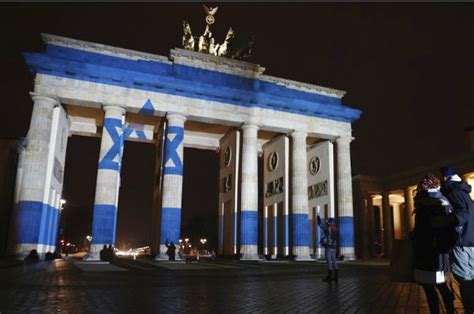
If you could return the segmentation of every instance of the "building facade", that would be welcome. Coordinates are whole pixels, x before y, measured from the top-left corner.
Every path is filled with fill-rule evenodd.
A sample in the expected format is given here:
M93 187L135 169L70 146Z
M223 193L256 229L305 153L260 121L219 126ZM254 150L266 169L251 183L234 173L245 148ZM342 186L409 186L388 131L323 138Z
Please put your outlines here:
M344 106L341 99L346 92L264 75L264 68L258 65L183 49L171 49L169 57L145 53L51 35L43 34L45 53L24 53L26 62L34 76L33 111L25 149L20 156L18 170L14 251L22 257L35 248L41 255L55 249L68 136L101 136L92 231L92 246L88 259L97 260L103 245L114 245L117 221L118 201L124 141L154 143L157 148L156 174L154 200L152 249L156 254L156 259L165 259L166 243L177 244L180 236L183 174L185 167L183 147L217 150L220 156L219 207L216 212L219 222L219 255L236 255L249 260L259 259L258 252L275 257L291 256L298 260L308 260L320 254L314 218L318 210L325 216L337 217L340 227L341 253L348 258L355 258L350 149L352 138L351 123L359 118L362 111ZM263 195L258 195L258 156L264 158ZM264 212L264 227L259 229L258 211ZM264 198L264 209L258 206L259 196ZM263 239L264 248L258 248L259 236Z
M469 142L470 151L453 159L447 160L428 166L414 169L384 178L361 175L353 176L353 188L356 234L356 253L358 257L365 258L380 256L390 257L393 239L407 239L409 232L414 228L414 203L413 199L416 193L416 187L419 182L426 174L430 173L440 178L439 167L447 165L451 165L459 174L463 180L474 186L474 128L466 129ZM474 191L471 196L474 200Z

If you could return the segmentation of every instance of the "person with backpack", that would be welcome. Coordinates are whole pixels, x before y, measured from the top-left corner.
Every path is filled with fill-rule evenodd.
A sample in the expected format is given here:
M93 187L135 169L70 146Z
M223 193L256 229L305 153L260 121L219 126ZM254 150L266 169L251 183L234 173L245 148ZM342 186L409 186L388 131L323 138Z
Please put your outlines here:
M472 190L470 185L463 181L451 166L445 166L440 169L442 180L441 192L449 200L453 207L455 219L456 229L459 235L459 240L456 244L452 252L453 260L452 269L455 277L459 283L462 300L466 313L474 313L474 205L470 195Z
M328 282L332 280L338 281L338 269L336 257L336 248L337 244L336 237L337 231L335 222L335 218L329 218L324 224L320 218L320 214L318 211L317 216L317 222L323 233L319 243L325 247L325 256L328 267L328 273L327 277L322 280Z
M414 250L414 278L422 287L426 295L428 303L430 309L430 313L439 313L439 300L435 289L438 289L443 299L447 313L455 313L453 292L449 290L445 281L444 272L449 271L449 259L448 252L450 248L450 232L454 229L453 214L453 210L448 200L439 192L440 182L435 176L429 174L420 181L417 187L417 192L414 199L415 205Z

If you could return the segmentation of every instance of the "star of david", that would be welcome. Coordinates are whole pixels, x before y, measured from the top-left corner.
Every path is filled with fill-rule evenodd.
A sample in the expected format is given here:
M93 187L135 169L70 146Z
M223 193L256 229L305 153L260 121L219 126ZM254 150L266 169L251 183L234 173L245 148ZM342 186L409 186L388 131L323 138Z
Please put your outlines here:
M120 171L121 158L123 142L123 127L121 119L110 118L106 118L104 121L104 131L109 135L112 140L113 144L103 157L99 164L99 169L108 169L113 170Z

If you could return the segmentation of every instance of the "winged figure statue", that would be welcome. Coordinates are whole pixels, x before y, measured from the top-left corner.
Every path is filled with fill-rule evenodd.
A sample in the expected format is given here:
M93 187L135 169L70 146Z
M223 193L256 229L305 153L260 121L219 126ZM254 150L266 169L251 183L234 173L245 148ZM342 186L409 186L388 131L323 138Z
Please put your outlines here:
M182 42L183 48L185 48L187 50L194 50L195 42L194 38L192 35L191 28L188 22L187 21L183 21L183 33Z
M203 5L203 7L205 11L206 14L210 15L214 15L217 11L218 10L218 6L213 8L214 7L208 7L205 5Z

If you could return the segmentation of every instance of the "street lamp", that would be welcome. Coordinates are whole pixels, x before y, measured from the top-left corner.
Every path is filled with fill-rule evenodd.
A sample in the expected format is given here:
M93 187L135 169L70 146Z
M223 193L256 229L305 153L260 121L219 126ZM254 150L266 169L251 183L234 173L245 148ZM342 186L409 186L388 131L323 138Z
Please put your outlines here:
M205 238L201 238L200 241L202 245L202 250L204 254L206 252L204 252L205 250L205 244L207 241L207 239Z
M92 236L90 235L86 235L85 240L86 238L86 242L84 244L84 250L87 252L91 251L90 250L91 243L92 239Z

